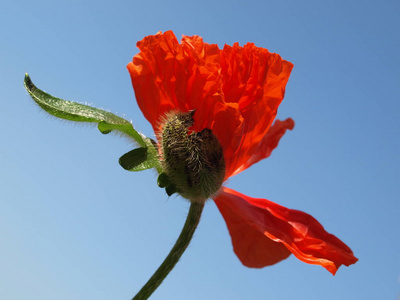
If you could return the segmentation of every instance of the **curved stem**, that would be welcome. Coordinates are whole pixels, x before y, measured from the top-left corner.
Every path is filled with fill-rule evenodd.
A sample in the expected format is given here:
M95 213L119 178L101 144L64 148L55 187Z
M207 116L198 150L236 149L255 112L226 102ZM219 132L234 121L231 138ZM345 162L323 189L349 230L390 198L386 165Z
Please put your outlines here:
M191 204L187 218L181 233L172 249L164 261L156 271L153 275L132 300L143 300L148 299L151 295L159 286L176 264L189 244L200 220L201 214L204 207L204 203L191 203Z

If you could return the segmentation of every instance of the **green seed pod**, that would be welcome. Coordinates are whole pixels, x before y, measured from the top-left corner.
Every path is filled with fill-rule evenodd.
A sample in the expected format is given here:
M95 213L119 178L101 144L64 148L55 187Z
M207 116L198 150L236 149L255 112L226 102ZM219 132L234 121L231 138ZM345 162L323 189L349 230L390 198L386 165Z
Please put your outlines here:
M193 124L193 117L194 111L187 113L173 113L168 115L163 127L161 136L163 167L171 182L176 187L176 191L183 197L188 199L193 202L203 202L216 192L222 185L225 173L225 165L222 148L219 142L210 129L205 129L199 132L190 132L189 129Z

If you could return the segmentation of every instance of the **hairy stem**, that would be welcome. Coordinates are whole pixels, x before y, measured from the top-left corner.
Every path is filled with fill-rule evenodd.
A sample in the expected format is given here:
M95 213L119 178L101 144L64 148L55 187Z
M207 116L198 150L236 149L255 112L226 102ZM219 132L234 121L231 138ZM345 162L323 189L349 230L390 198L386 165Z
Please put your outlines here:
M191 203L191 204L187 218L181 233L172 249L164 261L156 271L153 275L132 300L144 300L149 298L154 291L155 291L177 263L189 244L200 220L201 214L204 207L204 203Z

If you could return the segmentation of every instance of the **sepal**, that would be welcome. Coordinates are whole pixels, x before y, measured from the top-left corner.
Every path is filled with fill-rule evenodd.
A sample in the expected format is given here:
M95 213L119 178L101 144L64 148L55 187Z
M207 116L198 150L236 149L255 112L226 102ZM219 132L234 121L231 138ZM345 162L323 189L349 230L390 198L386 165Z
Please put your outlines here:
M165 188L165 190L168 196L170 196L178 191L176 187L171 181L168 175L164 172L163 172L158 176L157 181L157 183L160 188Z
M119 164L126 170L131 171L140 171L148 169L153 167L151 163L148 159L147 150L147 148L139 148L132 150L121 156L119 160Z

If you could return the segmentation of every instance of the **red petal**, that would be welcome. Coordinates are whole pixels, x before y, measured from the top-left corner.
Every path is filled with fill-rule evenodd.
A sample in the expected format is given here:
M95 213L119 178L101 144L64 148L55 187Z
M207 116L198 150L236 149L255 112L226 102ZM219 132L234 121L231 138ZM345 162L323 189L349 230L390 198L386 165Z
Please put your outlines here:
M267 134L266 134L258 145L256 152L241 166L232 174L232 176L237 174L248 168L259 161L266 158L270 156L273 150L277 147L280 140L287 130L292 130L294 127L294 122L290 117L284 121L276 120L269 130Z
M285 92L285 88L294 64L284 60L277 54L271 53L266 49L257 47L250 42L242 47L236 43L232 47L226 45L221 53L221 71L223 78L223 90L226 102L238 103L244 122L243 131L242 133L243 137L240 146L231 157L227 157L227 175L231 176L233 172L248 161L258 150L259 143L267 133L277 113L278 106L283 99Z
M174 65L174 61L170 52L179 44L176 38L172 32L167 32L164 34L159 33L156 35L146 37L141 41L136 44L142 51L133 58L133 61L128 64L127 67L130 73L138 104L144 115L153 126L156 132L157 124L162 116L167 112L175 108L174 97L168 97L168 85L172 84ZM156 68L161 65L162 68Z
M168 112L173 111L187 112L195 109L193 131L200 131L207 127L212 130L220 142L224 152L226 171L225 180L253 156L257 154L259 144L268 131L276 115L278 107L284 96L285 88L293 65L275 54L249 43L242 47L236 43L231 47L226 45L222 51L217 45L204 43L201 37L197 36L190 37L184 36L180 44L171 30L166 32L146 37L137 44L140 51L127 66L130 73L138 104L144 115L152 125L155 132L159 132L160 123Z
M252 198L225 187L223 187L214 199L227 224L228 229L231 235L235 252L244 265L251 267L261 267L275 263L287 257L289 253L279 249L277 245L283 246L303 262L321 265L334 275L341 265L349 266L358 260L353 254L350 248L335 236L326 232L320 223L311 216L301 211L289 209L265 199Z
M221 78L219 70L220 51L217 45L211 45L204 43L201 37L195 36L191 37L183 36L181 45L171 30L166 32L146 37L136 44L140 51L127 66L130 73L138 104L143 113L157 132L160 120L170 111L186 112L192 110L204 110L204 117L197 126L202 126L201 130L210 125L213 110L216 103L223 103L221 92Z
M157 35L145 37L142 41L138 42L138 46L141 52L134 57L127 67L130 73L138 104L144 115L152 125L155 132L159 131L160 122L166 114L171 111L187 112L195 109L193 130L198 132L206 128L211 129L217 137L224 150L224 155L226 159L232 156L239 146L242 138L243 128L243 120L238 103L225 103L222 89L223 81L221 74L220 58L221 52L217 45L211 45L203 42L202 38L198 36L189 37L184 35L180 45L172 31L163 33L158 33Z
M245 266L253 268L261 268L270 265L272 265L286 258L291 254L283 244L272 240L264 235L252 222L252 216L243 216L242 214L252 213L247 210L239 207L241 205L246 205L232 195L225 192L229 189L223 188L214 199L217 206L224 218L231 236L234 252Z

